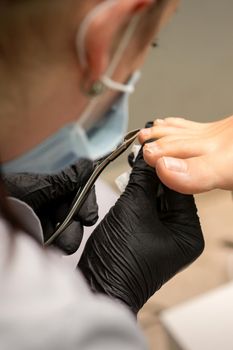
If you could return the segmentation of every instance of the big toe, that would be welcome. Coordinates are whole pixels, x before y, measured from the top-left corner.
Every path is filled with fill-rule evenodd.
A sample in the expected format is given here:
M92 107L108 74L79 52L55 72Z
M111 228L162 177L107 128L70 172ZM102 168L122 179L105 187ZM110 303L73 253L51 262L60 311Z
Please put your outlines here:
M163 157L159 159L156 163L156 169L158 176L163 183L169 188L181 193L188 194L195 194L205 192L210 190L216 187L217 177L211 162L207 157L202 156L188 159L181 159L169 157Z

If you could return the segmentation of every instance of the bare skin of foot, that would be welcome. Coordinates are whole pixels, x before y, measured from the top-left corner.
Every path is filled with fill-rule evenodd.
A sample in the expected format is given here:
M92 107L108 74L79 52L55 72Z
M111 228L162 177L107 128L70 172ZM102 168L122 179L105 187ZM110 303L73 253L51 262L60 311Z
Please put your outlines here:
M158 175L162 182L170 188L179 192L186 194L194 194L208 191L217 188L227 190L233 190L233 116L211 123L199 123L180 118L172 118L158 119L154 122L154 126L149 129L144 129L140 132L139 139L141 143L151 139L156 139L156 141L149 143L144 146L144 160L151 166L155 168Z

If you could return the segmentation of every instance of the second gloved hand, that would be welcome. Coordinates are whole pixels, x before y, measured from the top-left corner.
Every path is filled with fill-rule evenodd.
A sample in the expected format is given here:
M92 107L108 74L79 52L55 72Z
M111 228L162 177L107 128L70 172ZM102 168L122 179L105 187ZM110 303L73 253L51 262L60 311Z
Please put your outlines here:
M144 163L142 149L133 167L129 183L124 193L96 229L88 241L78 266L83 273L92 290L98 293L103 293L124 303L136 314L146 301L167 281L197 258L204 249L204 241L193 197L179 194L163 186L161 191L161 183L155 175L154 170Z
M62 222L66 216L69 210L75 196L79 188L83 186L91 175L93 168L93 163L85 159L81 159L75 164L54 175L34 174L25 173L4 175L3 180L10 196L17 198L25 202L35 211L41 222L45 241L53 234L56 229L56 224ZM96 201L95 190L93 188L83 205L81 209L74 218L74 221L53 243L67 254L72 254L78 249L83 237L83 226L91 226L95 224L98 219L98 207Z

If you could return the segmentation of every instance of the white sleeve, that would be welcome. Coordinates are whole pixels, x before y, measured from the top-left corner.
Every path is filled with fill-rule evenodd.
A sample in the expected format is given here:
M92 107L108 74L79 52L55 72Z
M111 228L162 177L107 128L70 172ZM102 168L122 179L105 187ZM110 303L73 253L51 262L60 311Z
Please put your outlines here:
M26 230L31 233L39 242L43 243L44 241L43 236L43 232L39 218L37 216L31 207L24 202L14 197L8 197L8 202L12 209L21 220L23 220L24 224L24 229L28 229Z
M105 297L93 295L84 281L79 271L71 272L54 253L44 251L32 240L23 234L11 234L15 238L10 238L9 229L4 222L0 221L1 244L0 249L0 349L9 350L54 350L141 350L148 349L134 318L126 308L120 304Z

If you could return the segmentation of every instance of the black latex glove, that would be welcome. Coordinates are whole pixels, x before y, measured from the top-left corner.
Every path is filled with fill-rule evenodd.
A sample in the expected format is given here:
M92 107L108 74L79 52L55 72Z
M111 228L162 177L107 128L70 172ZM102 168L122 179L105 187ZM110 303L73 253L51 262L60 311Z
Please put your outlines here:
M132 152L130 152L128 156L128 163L131 168L133 168L133 167L135 163L135 154ZM152 128L154 124L152 121L148 121L145 126L145 128ZM153 141L155 141L155 139L151 140L150 140L145 143L147 143Z
M125 191L115 205L97 227L88 241L78 266L83 273L91 288L95 292L99 292L122 301L136 314L143 305L160 287L177 273L195 260L202 252L204 248L204 242L195 204L192 196L182 195L170 190L164 186L163 198L159 197L157 193L160 182L156 176L155 171L144 162L141 150L139 155L134 165L129 183Z
M35 212L38 216L41 222L45 241L53 234L56 229L56 224L62 222L66 216L79 187L84 185L90 176L93 170L93 163L85 159L81 159L75 164L67 168L58 174L52 175L33 174L25 173L4 175L3 180L6 186L9 195L19 199L27 203ZM98 219L98 207L96 201L95 190L93 188L83 205L81 209L74 218L74 221L53 243L67 254L73 254L79 248L83 235L83 226L91 226L95 224Z

